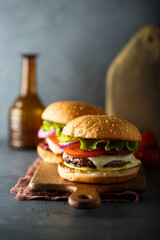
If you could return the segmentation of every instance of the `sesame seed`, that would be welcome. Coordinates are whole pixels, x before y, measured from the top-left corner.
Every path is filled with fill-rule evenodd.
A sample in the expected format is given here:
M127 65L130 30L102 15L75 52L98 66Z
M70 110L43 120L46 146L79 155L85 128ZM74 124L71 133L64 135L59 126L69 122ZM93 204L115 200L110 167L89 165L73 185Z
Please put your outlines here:
M105 122L108 122L108 120L105 120Z
M113 134L116 135L117 134L114 130Z
M112 124L113 128L115 125L113 122Z
M78 108L76 107L78 106L73 106L74 109Z
M116 124L116 126L119 126L119 124Z
M83 110L85 108L82 106L81 105L80 110Z
M118 128L121 129L121 127Z
M110 132L112 132L112 129L110 129Z

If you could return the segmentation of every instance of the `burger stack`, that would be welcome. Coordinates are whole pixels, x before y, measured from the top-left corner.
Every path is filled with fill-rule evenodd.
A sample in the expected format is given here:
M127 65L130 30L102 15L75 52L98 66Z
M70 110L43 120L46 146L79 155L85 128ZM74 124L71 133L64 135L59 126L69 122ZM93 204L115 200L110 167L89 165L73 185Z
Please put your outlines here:
M105 115L105 114L102 110L88 104L76 102L69 102L60 102L54 103L47 107L43 113L42 118L44 121L38 135L45 139L38 145L37 149L40 157L46 161L51 161L58 164L58 172L61 177L70 181L89 183L97 183L108 184L124 182L128 181L136 177L139 171L141 163L138 159L135 158L134 154L138 149L139 143L141 140L141 135L138 129L134 125L127 121L118 117Z

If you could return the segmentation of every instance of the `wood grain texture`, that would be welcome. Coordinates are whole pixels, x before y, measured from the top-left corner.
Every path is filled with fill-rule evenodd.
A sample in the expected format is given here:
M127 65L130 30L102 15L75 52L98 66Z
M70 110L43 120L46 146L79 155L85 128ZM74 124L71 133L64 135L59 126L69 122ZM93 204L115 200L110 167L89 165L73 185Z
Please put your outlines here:
M95 208L99 206L101 202L99 194L106 193L120 192L128 190L139 192L139 193L144 191L146 187L146 180L143 167L140 170L138 176L134 179L125 183L117 184L106 185L96 184L76 183L65 180L60 177L57 171L57 165L50 163L42 161L39 167L35 173L29 185L29 188L34 191L51 191L68 192L72 193L69 198L68 201L71 207L83 209Z
M126 45L119 53L110 65L107 71L106 80L106 112L110 115L118 116L129 121L134 124L140 129L149 129L154 132L157 136L160 144L160 134L156 134L160 132L160 112L159 110L160 96L159 92L160 88L160 41L160 29L159 25L147 25L139 30L130 40Z

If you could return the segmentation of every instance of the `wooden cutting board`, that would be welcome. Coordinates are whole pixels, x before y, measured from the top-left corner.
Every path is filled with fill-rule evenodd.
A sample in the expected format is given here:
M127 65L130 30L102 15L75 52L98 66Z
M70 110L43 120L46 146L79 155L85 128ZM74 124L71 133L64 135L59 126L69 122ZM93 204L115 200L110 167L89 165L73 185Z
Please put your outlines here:
M135 191L139 193L144 191L146 187L146 180L143 167L141 167L140 171L137 177L134 179L125 183L113 184L108 185L96 184L76 183L65 180L60 177L57 171L57 165L47 162L42 161L39 167L30 181L29 188L34 191L44 191L42 190L49 191L70 192L72 193L68 199L69 205L75 208L88 209L95 208L99 206L101 202L99 194L103 193L107 193L120 192L127 190L131 190Z

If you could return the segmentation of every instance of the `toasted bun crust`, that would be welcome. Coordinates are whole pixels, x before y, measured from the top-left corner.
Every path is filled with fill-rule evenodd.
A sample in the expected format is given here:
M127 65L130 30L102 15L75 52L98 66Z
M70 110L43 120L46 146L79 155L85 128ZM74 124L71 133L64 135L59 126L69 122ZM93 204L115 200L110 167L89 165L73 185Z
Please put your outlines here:
M63 159L62 159L61 155L56 154L50 151L44 149L41 145L41 144L40 142L37 146L37 150L38 154L44 161L51 162L56 164L60 163Z
M96 114L103 115L105 114L105 112L99 108L96 107L86 103L73 101L59 101L49 105L43 112L42 115L42 119L45 120L52 121L58 123L66 124L73 119L77 117L89 114L92 115Z
M140 165L137 166L132 168L120 170L110 171L105 172L95 171L87 171L79 170L65 166L63 163L59 163L58 166L58 172L61 177L70 181L78 182L91 183L96 184L94 183L109 184L120 183L128 181L135 178L137 175L139 171Z
M134 125L127 121L117 117L105 115L85 115L87 116L82 116L72 120L65 126L62 133L65 135L70 135L76 137L88 138L93 139L104 139L117 140L136 141L140 142L141 140L141 135L139 131Z

